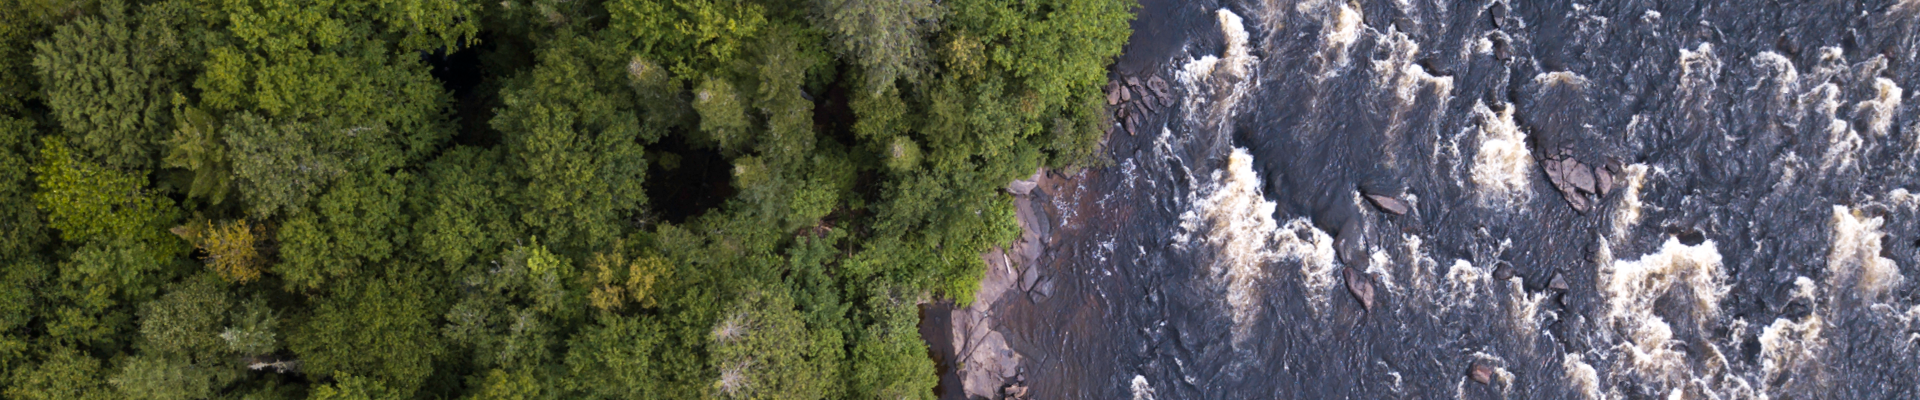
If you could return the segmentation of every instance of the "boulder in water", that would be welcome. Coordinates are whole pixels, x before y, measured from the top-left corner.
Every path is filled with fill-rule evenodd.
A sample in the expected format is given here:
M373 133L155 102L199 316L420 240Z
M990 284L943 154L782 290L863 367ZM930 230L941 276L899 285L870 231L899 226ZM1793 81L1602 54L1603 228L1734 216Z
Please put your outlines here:
M1374 290L1368 273L1360 271L1354 267L1350 266L1343 269L1346 285L1349 291L1361 304L1363 308L1370 311L1374 301Z
M1478 363L1474 363L1469 370L1469 377L1474 381L1481 384L1490 384L1493 377L1493 368L1484 364Z
M1563 274L1556 272L1549 280L1548 288L1557 291L1567 291L1569 287Z
M1384 211L1396 215L1403 215L1410 211L1410 205L1405 201L1391 196L1372 194L1365 194L1365 197L1374 205Z
M1597 194L1603 197L1607 196L1615 184L1615 178L1613 173L1604 168L1595 168L1594 172L1596 177L1598 188Z

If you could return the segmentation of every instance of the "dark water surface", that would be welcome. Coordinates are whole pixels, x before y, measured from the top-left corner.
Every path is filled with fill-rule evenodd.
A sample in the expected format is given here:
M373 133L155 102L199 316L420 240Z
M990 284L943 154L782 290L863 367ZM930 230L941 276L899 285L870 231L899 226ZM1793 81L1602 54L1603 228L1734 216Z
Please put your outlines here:
M1040 263L1060 287L1052 298L1005 297L1001 322L1040 399L1647 398L1920 398L1920 194L1920 98L1920 0L1892 1L1266 1L1221 3L1147 0L1117 74L1168 79L1179 100L1134 136L1116 133L1109 145L1113 165L1085 173L1074 192L1051 194L1055 241ZM1615 182L1605 196L1577 195L1593 208L1578 212L1545 171L1558 158L1608 172ZM1347 292L1344 267L1369 272L1376 296L1370 311ZM1410 213L1392 216L1367 203L1362 192L1396 197L1412 204ZM1490 385L1469 379L1475 364L1491 370Z

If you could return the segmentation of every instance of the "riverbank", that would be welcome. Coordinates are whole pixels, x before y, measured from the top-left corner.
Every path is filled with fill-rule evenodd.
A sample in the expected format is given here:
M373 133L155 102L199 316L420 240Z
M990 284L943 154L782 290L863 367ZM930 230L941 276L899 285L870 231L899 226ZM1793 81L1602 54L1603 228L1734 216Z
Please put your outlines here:
M1052 295L1055 282L1039 263L1050 245L1051 234L1059 220L1051 195L1072 184L1074 176L1064 176L1043 167L1027 179L1011 182L1005 190L1014 197L1021 236L1006 247L995 247L981 256L988 266L972 304L962 308L948 301L922 305L922 336L930 345L942 376L938 390L942 399L995 398L1023 398L1026 387L1022 355L1011 348L999 314L1004 308L1000 302L1012 300L1042 301Z

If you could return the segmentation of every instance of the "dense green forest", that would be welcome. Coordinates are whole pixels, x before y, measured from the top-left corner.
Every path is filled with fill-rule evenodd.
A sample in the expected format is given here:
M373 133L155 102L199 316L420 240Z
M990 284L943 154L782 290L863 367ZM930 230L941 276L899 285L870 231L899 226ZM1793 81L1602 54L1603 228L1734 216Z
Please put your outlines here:
M930 398L937 377L919 335L916 304L941 298L968 303L983 269L980 253L1017 236L1011 197L998 189L1040 166L1089 162L1102 135L1106 69L1127 39L1133 4L1116 0L0 0L0 344L0 397L16 399L780 398Z

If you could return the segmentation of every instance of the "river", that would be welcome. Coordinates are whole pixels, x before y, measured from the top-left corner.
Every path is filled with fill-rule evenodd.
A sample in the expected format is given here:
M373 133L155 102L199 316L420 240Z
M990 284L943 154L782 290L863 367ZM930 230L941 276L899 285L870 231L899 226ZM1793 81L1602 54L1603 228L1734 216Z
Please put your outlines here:
M1341 399L1410 398L1617 399L1920 398L1920 281L1920 142L1920 0L1884 1L1290 1L1225 2L1145 0L1114 77L1163 78L1175 96L1131 135L1117 131L1106 144L1110 163L1075 176L1072 191L1042 194L1053 237L1037 265L1058 283L1051 297L1006 296L992 305L1037 399ZM1349 276L1369 284L1374 294L1369 309L1349 289ZM1406 204L1404 215L1373 204L1369 194Z

